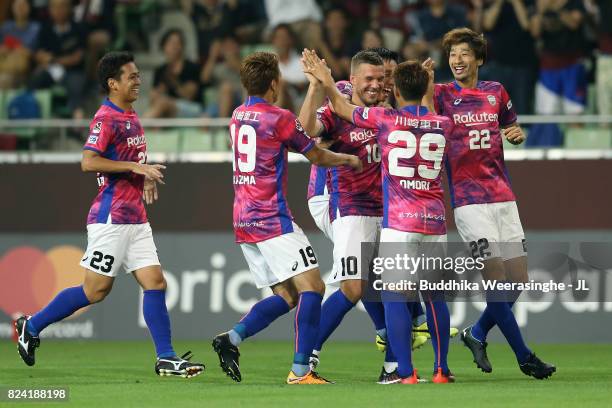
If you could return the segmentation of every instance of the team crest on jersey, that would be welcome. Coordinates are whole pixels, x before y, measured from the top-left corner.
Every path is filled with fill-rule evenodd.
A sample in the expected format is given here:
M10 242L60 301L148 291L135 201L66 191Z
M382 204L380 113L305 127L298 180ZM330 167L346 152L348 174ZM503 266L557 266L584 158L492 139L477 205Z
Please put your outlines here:
M459 99L454 99L456 100L452 103L456 106L460 104L462 100L461 98L457 98Z
M97 121L92 131L92 133L97 134L101 132L102 124L102 123L100 120L98 123Z
M130 121L126 121L126 128L128 131L131 127L131 125Z
M495 96L491 95L488 95L487 98L489 102L492 106L495 106L496 104L496 100Z

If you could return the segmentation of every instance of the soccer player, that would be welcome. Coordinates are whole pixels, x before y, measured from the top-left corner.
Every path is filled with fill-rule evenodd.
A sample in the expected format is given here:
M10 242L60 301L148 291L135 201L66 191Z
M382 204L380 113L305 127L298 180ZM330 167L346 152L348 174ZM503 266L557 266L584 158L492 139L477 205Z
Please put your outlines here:
M218 354L223 371L235 381L241 381L238 346L243 340L256 334L276 319L296 306L295 327L295 344L293 364L286 380L288 384L325 384L330 383L309 368L309 360L319 330L322 296L326 287L321 279L316 256L306 236L294 222L286 200L288 149L302 154L312 163L323 167L346 166L361 172L362 163L359 157L320 149L304 130L298 119L290 112L273 105L279 94L280 74L277 55L265 52L255 52L242 61L240 73L241 81L248 95L244 104L234 110L230 124L230 133L233 150L233 179L235 194L233 220L236 240L240 245L258 288L270 287L274 294L255 304L248 314L229 331L214 337L213 348Z
M307 50L302 54L306 70L322 82L337 115L353 122L355 126L376 130L376 138L381 148L382 168L383 216L380 242L418 243L438 243L447 241L442 190L440 184L440 176L446 143L444 135L450 131L452 124L447 118L429 113L420 103L427 90L430 80L428 72L418 62L404 62L397 67L394 73L394 93L399 109L379 107L361 107L353 105L344 100L332 85L333 81L327 67L313 52ZM388 340L398 361L399 383L412 384L419 382L416 370L412 367L410 342L412 325L411 311L405 299L389 300L385 295L394 296L394 292L383 293L383 299ZM455 381L447 365L450 322L449 311L443 299L431 297L427 293L426 300L427 315L434 349L434 383L446 383ZM404 214L418 214L414 218Z
M504 160L502 137L515 145L524 141L525 135L518 123L510 98L501 83L489 81L478 81L478 69L486 59L486 42L483 36L467 28L450 30L443 38L443 45L455 82L436 85L433 102L437 112L452 119L455 126L449 140L447 171L452 204L458 232L464 241L469 244L473 256L485 258L484 278L519 282L528 280L525 238ZM556 370L555 366L543 362L526 346L511 308L521 293L508 293L504 301L494 298L501 294L487 293L487 306L477 323L462 330L461 339L472 352L476 365L485 372L491 372L492 368L486 352L486 335L494 325L498 326L513 350L522 372L539 379L550 377Z
M370 302L362 298L364 284L361 280L367 280L367 270L362 272L362 265L368 265L374 253L362 253L361 242L375 243L378 239L382 210L382 192L380 172L380 160L375 133L371 130L358 127L334 114L329 105L322 105L324 93L319 81L307 73L310 85L300 113L300 118L307 133L312 136L322 137L330 142L329 150L358 155L364 164L364 171L357 174L349 169L337 168L330 169L328 182L330 195L327 217L331 222L331 237L334 244L332 272L326 283L340 288L323 303L320 332L310 360L312 366L316 369L323 344L340 324L345 315L361 300L373 321L379 337L385 336L384 308L380 302ZM383 92L384 78L383 60L377 53L370 51L360 51L351 59L350 100L358 106L377 106ZM385 357L385 363L378 382L386 383L395 371L397 364L390 348Z
M104 56L99 62L98 75L101 85L108 97L97 112L90 126L88 139L84 147L81 167L84 172L97 172L99 191L90 209L87 219L88 246L80 265L86 269L83 285L64 289L43 309L32 316L22 316L16 322L19 354L27 365L35 365L35 350L40 344L39 334L48 326L69 316L81 308L101 301L110 293L115 278L122 267L133 275L144 291L143 314L155 345L157 356L155 371L160 376L175 375L187 378L202 374L205 365L188 361L190 352L179 358L171 345L171 326L165 302L166 285L143 203L151 204L159 198L156 183L163 183L163 165L147 165L146 139L133 105L138 98L140 86L140 74L131 54L123 52L112 52Z
M331 224L329 216L329 192L327 186L329 179L329 170L328 168L311 165L311 169L307 191L307 200L310 213L316 225L324 234L328 239L332 240L332 233ZM348 98L352 96L352 86L350 82L346 81L339 81L336 85L341 92ZM333 142L324 134L317 138L319 146L323 148L328 148Z

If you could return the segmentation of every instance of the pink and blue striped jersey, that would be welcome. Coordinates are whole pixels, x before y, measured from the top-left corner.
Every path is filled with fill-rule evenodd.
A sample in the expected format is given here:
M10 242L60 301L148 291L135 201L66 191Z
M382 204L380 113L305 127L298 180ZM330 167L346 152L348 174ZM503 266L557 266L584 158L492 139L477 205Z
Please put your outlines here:
M142 163L146 163L146 142L143 129L134 110L125 111L106 99L95 115L90 125L88 139L83 149L93 151L108 159L118 161L130 161ZM144 182L144 176L130 172L126 173L98 173L97 177L99 188L98 193L92 204L87 217L87 224L101 223L124 224L138 224L147 222L147 217L142 198Z
M451 119L455 123L453 133L449 135L449 146L446 165L452 206L457 207L467 205L511 201L515 200L504 159L502 135L500 129L516 122L517 117L511 101L505 89L500 83L488 81L479 81L475 89L463 89L456 82L435 85L434 103L437 113Z
M311 169L307 192L307 200L315 196L324 195L326 185L329 175L329 169L316 166L317 165L311 165ZM336 82L336 86L339 91L350 98L353 90L352 85L349 81L344 80ZM326 104L330 101L328 99ZM326 135L322 136L326 138Z
M330 195L329 215L332 222L338 215L343 216L382 216L382 198L380 164L380 153L375 130L358 126L344 120L331 111L327 104L317 111L317 118L323 125L325 138L335 141L330 150L336 152L355 155L359 157L363 164L363 171L358 173L348 166L329 168L328 187Z
M425 107L408 106L398 110L384 107L356 108L353 114L353 121L356 126L374 129L381 150L382 162L383 228L389 228L401 231L435 235L442 235L446 233L445 210L442 185L440 181L447 144L446 136L452 131L452 122L446 117L429 113Z
M307 136L296 116L287 110L271 105L261 98L249 96L244 104L234 110L230 124L230 133L232 148L234 193L233 220L236 242L258 243L293 231L293 219L286 200L288 149L304 154L315 146L314 141Z

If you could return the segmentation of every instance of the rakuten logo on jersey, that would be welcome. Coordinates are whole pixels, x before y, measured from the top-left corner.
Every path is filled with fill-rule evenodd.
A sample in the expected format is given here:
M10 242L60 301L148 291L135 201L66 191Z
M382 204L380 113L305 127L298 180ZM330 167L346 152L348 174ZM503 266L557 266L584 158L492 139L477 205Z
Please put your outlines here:
M461 124L467 126L472 126L490 123L491 122L498 122L498 113L489 113L483 112L477 113L469 112L465 114L453 114L453 119L455 124Z
M352 142L359 141L363 141L375 138L375 134L373 130L369 129L364 129L366 130L356 131L351 131L350 134L350 141Z
M137 146L144 145L146 142L145 136L143 135L136 137L128 137L127 139L127 143L128 147L132 146L136 147Z

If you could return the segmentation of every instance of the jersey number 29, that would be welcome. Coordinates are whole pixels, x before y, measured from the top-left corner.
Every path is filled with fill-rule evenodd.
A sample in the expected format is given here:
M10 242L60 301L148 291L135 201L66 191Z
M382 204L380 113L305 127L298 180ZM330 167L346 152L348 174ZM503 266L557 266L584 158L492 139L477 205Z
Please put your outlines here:
M432 180L437 178L441 170L441 166L443 158L446 140L443 135L435 133L426 133L422 135L418 141L413 132L396 130L389 134L388 139L390 143L396 144L402 141L406 144L406 148L396 147L390 150L388 157L390 175L412 179L415 175L415 168L407 166L399 166L399 159L409 159L415 156L418 151L420 157L425 160L433 162L433 169L424 164L419 164L416 168L419 177ZM432 145L436 146L435 150L430 149Z
M250 125L241 125L236 138L236 124L232 123L230 127L230 132L232 148L232 158L233 170L236 171L236 163L240 172L244 172L246 173L254 171L256 158L256 130ZM238 159L236 157L238 153Z

